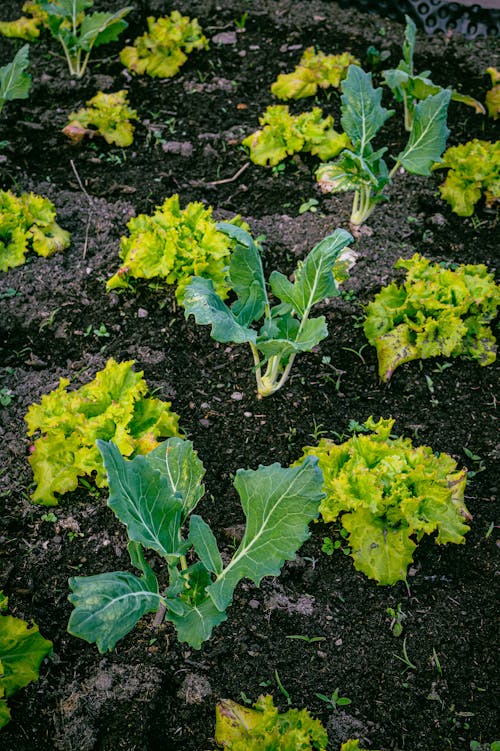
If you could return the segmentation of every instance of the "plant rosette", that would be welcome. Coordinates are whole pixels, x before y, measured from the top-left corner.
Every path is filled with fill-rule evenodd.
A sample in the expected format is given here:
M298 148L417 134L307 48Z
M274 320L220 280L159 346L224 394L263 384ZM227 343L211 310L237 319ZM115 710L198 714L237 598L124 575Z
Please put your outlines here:
M85 135L92 137L96 135L103 137L107 143L116 145L123 148L129 146L133 143L134 125L129 121L138 119L137 112L129 107L127 90L122 90L112 93L104 93L100 91L86 103L87 107L71 113L69 117L70 122L61 131L74 143L79 143Z

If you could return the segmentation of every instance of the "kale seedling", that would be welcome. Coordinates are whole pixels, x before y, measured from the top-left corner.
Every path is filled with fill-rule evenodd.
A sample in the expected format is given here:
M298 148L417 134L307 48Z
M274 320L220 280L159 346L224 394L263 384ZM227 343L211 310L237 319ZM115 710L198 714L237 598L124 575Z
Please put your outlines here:
M283 386L289 375L297 353L310 351L328 335L325 317L309 318L312 307L326 298L339 295L339 291L333 271L334 264L353 237L341 228L321 241L297 267L293 284L281 273L274 271L270 276L269 285L279 304L272 306L269 302L259 249L247 231L222 222L218 227L238 242L229 262L229 282L237 298L230 306L226 305L215 290L211 280L195 277L185 290L184 304L186 317L193 314L197 323L212 325L211 337L220 342L249 343L253 356L258 393L261 397L273 394ZM258 330L251 325L262 320ZM263 375L262 368L265 364L267 369Z
M350 222L354 225L361 225L370 215L377 204L388 199L382 192L400 167L414 174L429 176L431 167L440 160L449 131L446 125L447 110L451 94L450 90L442 90L415 105L413 123L406 147L395 158L395 163L390 172L383 157L387 151L386 147L374 151L371 142L388 118L394 113L381 106L382 88L373 88L371 74L365 73L360 67L351 65L346 78L341 85L342 93L342 127L352 143L352 148L346 148L335 162L321 165L315 173L323 192L355 191Z
M496 203L500 202L500 141L492 142L474 139L469 142L448 148L443 155L443 161L439 164L435 165L434 169L449 169L446 179L439 189L441 196L451 207L458 216L471 216L474 212L474 206L484 194L486 206L491 207Z
M411 259L400 259L394 266L407 269L407 278L402 286L393 283L383 288L367 306L364 331L369 343L375 346L377 351L380 379L387 383L398 365L414 360L440 356L453 357L463 356L476 360L483 366L490 364L496 359L496 341L490 326L495 317L500 301L500 286L495 283L493 274L483 265L462 265L453 270L444 268L415 253Z
M424 100L429 96L436 94L443 90L440 86L435 84L428 77L431 71L425 71L417 75L414 71L414 53L416 33L416 26L412 19L406 15L405 40L403 46L403 58L396 69L387 70L383 72L385 82L390 88L398 102L402 102L404 106L404 115L405 129L411 132L417 101ZM483 105L471 96L460 94L452 89L450 99L473 107L478 114L485 114L485 109Z
M148 32L135 39L133 46L126 46L120 54L121 63L136 74L147 74L152 77L169 78L177 74L180 68L187 61L187 56L194 50L204 49L208 48L208 41L203 34L197 19L191 19L174 10L169 16L156 19L152 17L147 18Z
M112 93L104 93L100 91L86 103L87 107L71 113L69 117L70 121L63 129L63 133L71 139L74 143L78 143L85 135L93 136L100 135L110 144L114 144L123 148L131 145L133 141L134 127L130 121L139 119L136 112L128 106L128 95L126 89Z
M27 99L32 83L31 76L25 71L29 64L29 45L25 45L20 48L11 62L0 68L0 114L6 101L11 101L17 99Z
M437 532L436 544L465 543L464 535L469 529L466 523L472 519L465 505L466 470L458 470L455 460L446 453L437 454L428 446L413 447L410 439L391 436L394 419L380 419L377 423L370 417L365 424L373 433L356 435L339 445L328 439L321 439L318 445L305 447L301 461L308 456L317 456L323 474L325 497L320 506L320 513L325 523L338 522L348 533L347 539L355 568L384 585L391 585L400 580L406 581L408 567L412 561L415 548L424 535Z
M68 624L69 633L97 645L101 652L113 649L118 640L124 637L147 612L158 612L174 625L180 640L197 649L211 636L213 628L224 621L236 587L241 579L248 578L258 586L263 576L278 576L284 561L293 559L298 549L309 536L308 524L317 516L322 493L322 476L314 457L293 468L282 468L278 463L253 470L237 470L234 482L247 522L243 540L225 567L214 534L207 523L199 516L192 513L204 493L202 482L204 468L190 442L177 438L170 438L145 456L137 456L131 461L125 460L113 443L98 440L97 444L106 468L110 489L108 504L127 529L131 562L141 573L140 578L126 570L70 579L70 601L75 607ZM165 563L169 584L160 592L159 583L144 554L144 548L155 551ZM183 527L190 519L187 539L183 535Z
M40 0L39 7L47 14L45 23L53 37L61 44L68 64L70 75L79 78L83 77L93 48L109 42L116 41L128 24L123 18L132 10L132 6L125 7L113 13L102 12L86 13L93 5L93 0Z
M10 711L7 705L7 700L16 692L31 682L38 679L40 666L43 660L52 650L52 642L42 637L36 624L27 622L15 617L1 613L7 609L8 599L0 590L0 729L10 721Z
M334 55L327 55L320 51L315 51L314 47L309 47L304 52L298 65L292 73L280 74L271 87L271 92L280 100L297 99L315 95L318 88L325 89L332 87L337 88L345 76L350 64L359 64L358 60L348 52Z

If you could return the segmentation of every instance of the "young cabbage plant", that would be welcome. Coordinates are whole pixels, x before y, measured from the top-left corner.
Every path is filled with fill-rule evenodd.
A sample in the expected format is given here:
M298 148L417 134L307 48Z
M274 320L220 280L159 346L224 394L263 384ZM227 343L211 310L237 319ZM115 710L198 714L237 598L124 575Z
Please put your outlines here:
M398 102L402 102L404 106L404 114L405 130L411 131L413 123L415 108L419 100L425 100L428 96L437 94L444 89L429 79L431 71L424 71L417 75L414 70L414 53L416 34L416 25L410 17L406 14L405 40L403 46L403 57L396 69L387 70L383 72L385 82L390 88ZM451 90L451 100L473 107L478 114L485 114L485 107L473 97Z
M415 105L412 128L406 146L395 158L395 163L390 171L384 159L387 147L374 151L371 143L388 118L395 113L381 106L382 89L373 87L371 74L365 73L360 67L352 65L342 85L342 125L353 146L343 151L336 161L321 165L315 173L323 192L355 191L350 223L360 226L370 215L377 204L388 199L383 191L401 167L413 174L428 176L433 165L440 161L449 131L446 125L447 111L451 94L450 90L441 90Z
M281 388L288 378L297 353L310 351L328 335L325 316L310 319L311 307L327 298L337 296L339 292L333 269L342 252L352 240L352 236L341 228L321 241L297 267L293 284L281 273L274 271L268 280L273 295L281 302L273 307L269 300L259 251L250 234L243 229L221 222L217 227L238 242L231 256L228 277L237 299L228 307L216 292L211 280L196 276L186 288L184 303L186 317L193 315L197 323L212 325L211 337L220 342L249 343L253 357L259 397L271 395ZM252 328L252 324L262 320L258 329Z
M46 24L54 38L58 40L62 47L68 64L70 75L79 78L83 77L93 48L109 42L116 41L128 24L123 18L132 10L132 6L125 7L113 13L97 12L87 15L85 11L93 6L93 0L41 0L39 4L42 11L47 12Z
M204 493L203 479L204 469L190 442L173 436L145 456L137 456L131 461L124 459L113 442L97 441L107 472L110 489L108 505L127 528L131 564L141 572L140 578L126 570L69 579L72 592L68 599L75 607L68 624L68 632L96 645L101 652L113 649L118 640L125 636L147 612L157 612L156 624L165 618L175 626L179 640L198 650L210 636L214 627L224 621L236 587L241 579L248 578L258 586L264 576L278 576L285 560L291 560L309 535L308 524L317 517L322 494L322 475L313 456L294 468L283 468L277 463L254 470L237 470L234 481L247 521L245 533L239 546L225 567L214 535L208 524L199 516L192 513ZM144 548L154 551L164 560L169 584L160 592L159 582L144 554ZM189 533L183 537L183 529L189 517Z
M25 71L29 64L29 46L27 44L20 48L11 62L0 68L0 114L6 101L11 101L17 99L27 99L32 83L31 76Z

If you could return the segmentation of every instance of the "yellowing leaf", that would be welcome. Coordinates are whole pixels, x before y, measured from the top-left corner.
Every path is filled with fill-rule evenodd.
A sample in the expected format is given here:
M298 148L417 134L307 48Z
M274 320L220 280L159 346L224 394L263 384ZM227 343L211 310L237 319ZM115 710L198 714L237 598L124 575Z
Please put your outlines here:
M91 136L95 134L102 136L108 144L115 144L121 147L126 147L132 144L133 140L134 127L130 121L139 119L136 112L128 106L128 94L126 90L106 94L100 91L87 102L87 107L71 113L69 117L70 121L62 131L76 144L87 134Z

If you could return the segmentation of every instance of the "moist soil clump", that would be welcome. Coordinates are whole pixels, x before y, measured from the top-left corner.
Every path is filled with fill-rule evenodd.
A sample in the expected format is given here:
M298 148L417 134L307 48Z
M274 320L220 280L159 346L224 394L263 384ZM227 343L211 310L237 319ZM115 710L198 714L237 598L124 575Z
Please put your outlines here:
M305 706L328 727L330 751L352 737L368 748L407 751L468 751L471 742L492 743L498 730L495 698L498 670L493 650L498 442L498 368L462 359L416 361L399 367L387 386L378 382L375 350L367 344L362 328L363 309L384 284L403 277L393 264L418 252L439 263L496 263L497 213L480 202L472 218L458 218L439 197L440 171L428 178L399 174L388 191L389 201L377 207L352 244L359 257L341 296L322 305L330 334L312 353L299 357L284 388L272 397L257 400L250 350L217 343L176 305L172 288L140 281L133 292L107 293L104 282L117 271L119 242L132 215L150 213L170 195L212 206L217 220L241 214L255 236L262 235L266 278L275 268L289 275L311 247L339 226L348 229L352 194L322 195L313 177L317 159L303 154L286 160L278 170L253 165L240 142L258 127L258 117L274 99L268 89L279 73L292 70L306 47L354 54L365 67L369 44L389 53L386 68L398 65L405 27L397 22L325 1L202 0L176 3L135 2L121 41L96 49L82 81L70 80L56 44L46 36L30 47L33 87L29 99L7 103L0 118L0 136L9 142L0 155L0 187L18 192L33 191L54 201L60 225L71 232L71 247L47 259L32 256L27 264L0 275L0 386L11 398L0 409L0 581L13 615L36 622L55 650L41 668L40 679L9 699L13 719L0 733L0 749L23 751L104 751L108 749L207 751L214 748L215 705L221 697L243 702L270 691L281 710ZM170 402L206 468L206 495L198 507L227 554L232 554L244 518L231 480L237 469L279 462L286 467L322 435L338 440L349 437L349 421L393 416L395 432L453 457L470 471L465 503L474 517L464 545L438 546L427 537L418 545L406 583L384 588L355 570L349 555L322 553L324 537L339 539L337 530L320 522L312 525L311 537L277 579L266 578L259 589L246 580L239 585L227 619L198 652L179 642L169 623L154 629L149 615L108 655L68 634L68 577L130 568L124 528L106 505L106 493L86 484L61 499L53 521L28 499L33 487L24 414L65 376L76 387L91 380L110 358L135 361L155 395ZM207 51L193 53L176 77L166 80L130 75L118 61L118 51L146 29L146 18L175 10L198 19L211 44ZM483 100L491 82L485 69L494 64L494 39L417 34L415 69L432 69L432 80ZM124 89L139 115L133 146L121 150L96 138L73 147L61 132L71 113L100 91ZM475 138L495 140L494 121L452 101L449 112L450 146ZM397 154L406 143L401 108L384 92L384 104L398 110L382 131L391 154ZM321 90L313 102L340 125L340 95ZM399 606L405 615L402 636L394 637L387 609ZM336 690L352 704L334 709L316 696ZM12 40L0 39L0 66L11 60L18 45ZM20 3L7 0L1 6L4 21L20 16ZM312 107L312 98L291 103L295 114ZM95 2L97 10L117 10L120 3ZM403 662L403 639L412 668ZM303 208L314 197L314 212Z

